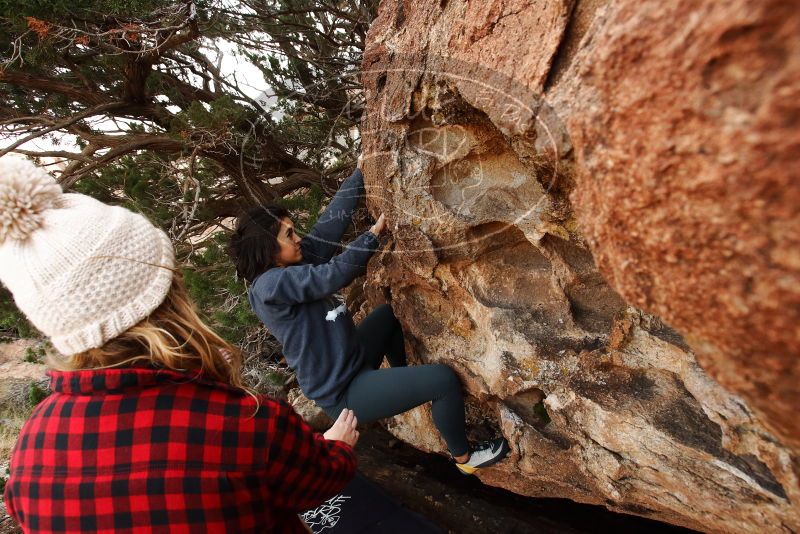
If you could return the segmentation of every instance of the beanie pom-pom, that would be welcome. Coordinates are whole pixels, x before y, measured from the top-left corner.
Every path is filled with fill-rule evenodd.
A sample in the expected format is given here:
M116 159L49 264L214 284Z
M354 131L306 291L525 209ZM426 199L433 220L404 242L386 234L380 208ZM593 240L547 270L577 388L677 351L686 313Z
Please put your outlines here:
M61 188L51 176L31 162L23 159L6 157L0 160L0 246L8 239L25 240L34 231L41 227L43 219L42 212L54 206L55 202L62 194Z

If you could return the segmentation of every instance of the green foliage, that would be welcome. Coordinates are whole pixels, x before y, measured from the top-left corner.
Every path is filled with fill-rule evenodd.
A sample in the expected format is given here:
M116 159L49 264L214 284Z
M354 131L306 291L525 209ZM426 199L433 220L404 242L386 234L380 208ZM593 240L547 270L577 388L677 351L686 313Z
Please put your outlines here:
M19 310L14 303L13 298L8 290L0 286L0 342L21 338L30 338L38 336L38 332L29 322Z
M54 41L54 30L52 24L69 21L81 30L92 31L91 25L86 22L96 19L100 14L107 14L110 23L112 14L120 20L147 19L148 14L158 13L165 8L176 5L174 1L167 0L0 0L0 18L3 22L0 26L0 55L8 57L13 42L18 36L25 35L28 30L34 30L24 37L23 64L38 71L51 70L59 64L56 60L65 48L64 42ZM66 107L67 100L54 98L48 102L47 106L55 109ZM119 63L119 57L112 57L106 64Z
M244 119L248 114L244 106L234 101L232 97L227 95L217 99L206 105L198 101L192 102L186 110L177 114L173 121L173 131L179 133L198 128L208 130L227 130Z
M251 309L247 298L244 283L236 278L235 270L225 251L229 236L224 232L219 232L203 243L202 248L191 253L186 260L192 267L183 270L184 279L191 297L198 307L205 320L224 338L233 344L240 344L253 328L259 326L260 322Z
M50 390L36 382L31 382L28 387L28 403L31 408L36 406L50 394Z
M327 199L321 188L317 185L313 185L307 191L301 191L296 194L279 199L274 202L286 208L292 213L292 219L298 231L301 235L309 232L314 225L322 208L323 204Z
M124 17L134 16L154 11L159 8L175 4L168 0L0 0L0 12L5 18L12 19L24 16L30 16L50 20L59 20L65 17L72 17L77 18L94 16L98 13L112 13Z
M40 364L43 362L46 352L43 346L40 346L35 348L29 347L26 349L25 354L24 361L30 363Z
M114 163L99 170L96 178L92 180L82 180L75 185L74 191L88 195L108 204L119 205L143 214L158 226L168 228L175 214L175 206L184 197L180 186L176 180L163 172L167 162L153 153L143 153L124 157Z
M535 414L536 414L545 426L550 423L551 419L547 411L543 401L541 401L534 405L533 409Z
M280 388L286 385L287 379L287 372L272 371L265 374L265 380L268 386L275 388Z

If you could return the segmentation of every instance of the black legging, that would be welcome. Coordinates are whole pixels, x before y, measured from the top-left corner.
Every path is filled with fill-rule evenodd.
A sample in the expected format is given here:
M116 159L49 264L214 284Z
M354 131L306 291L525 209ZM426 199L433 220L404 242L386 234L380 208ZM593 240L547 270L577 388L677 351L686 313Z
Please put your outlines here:
M406 367L406 359L401 326L388 303L378 307L360 322L356 329L365 353L365 362L363 368L349 383L338 405L323 409L334 421L344 408L353 409L359 422L370 422L402 413L431 400L433 421L447 444L451 454L455 457L461 456L469 451L465 430L465 413L460 381L457 376L448 366L441 364L421 365ZM378 369L385 354L392 368Z

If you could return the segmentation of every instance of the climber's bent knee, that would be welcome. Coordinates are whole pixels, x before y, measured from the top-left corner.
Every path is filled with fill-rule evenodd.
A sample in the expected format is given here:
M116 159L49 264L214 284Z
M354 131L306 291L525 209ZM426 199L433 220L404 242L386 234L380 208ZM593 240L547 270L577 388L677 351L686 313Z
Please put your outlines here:
M429 376L436 386L435 388L439 394L438 397L444 396L450 392L455 391L460 392L462 386L460 380L457 375L449 366L442 364L433 364L425 366L429 368Z

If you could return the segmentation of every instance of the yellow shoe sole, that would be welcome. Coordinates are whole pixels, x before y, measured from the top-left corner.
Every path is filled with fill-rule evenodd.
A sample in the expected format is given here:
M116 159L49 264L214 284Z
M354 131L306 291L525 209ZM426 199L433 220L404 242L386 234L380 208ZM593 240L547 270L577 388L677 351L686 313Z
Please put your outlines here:
M456 463L457 468L462 472L462 474L468 475L472 475L480 468Z

